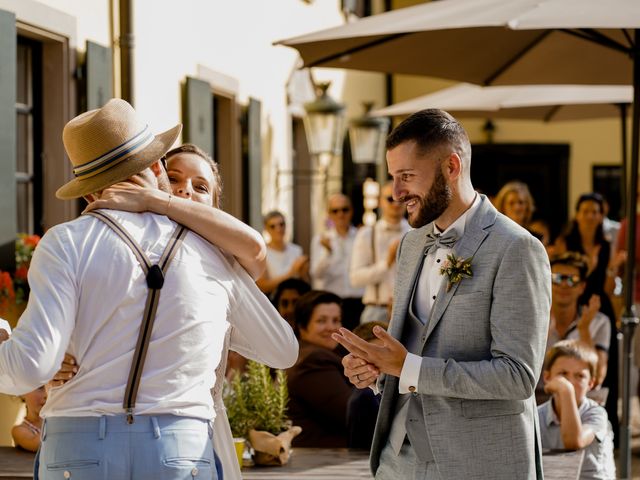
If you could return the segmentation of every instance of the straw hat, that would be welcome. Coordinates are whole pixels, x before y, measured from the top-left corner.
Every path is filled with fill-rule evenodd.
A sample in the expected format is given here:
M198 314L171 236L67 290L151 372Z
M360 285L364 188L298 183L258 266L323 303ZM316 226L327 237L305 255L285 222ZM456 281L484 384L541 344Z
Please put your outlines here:
M149 129L147 124L140 120L132 106L122 99L111 99L102 108L83 113L67 123L63 131L63 141L67 154L71 161L75 178L57 190L56 196L61 199L71 199L99 191L118 182L125 180L149 167L163 156L175 142L182 128L180 124L165 132L154 136Z

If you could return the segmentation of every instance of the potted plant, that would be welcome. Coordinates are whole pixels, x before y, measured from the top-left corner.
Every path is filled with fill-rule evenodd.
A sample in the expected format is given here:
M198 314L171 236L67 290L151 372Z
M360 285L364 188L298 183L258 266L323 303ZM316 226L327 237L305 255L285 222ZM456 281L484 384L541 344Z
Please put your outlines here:
M232 433L235 438L243 438L248 440L254 450L254 463L265 465L283 465L287 463L290 453L291 440L301 431L300 427L292 427L290 421L286 415L288 396L286 373L281 370L276 370L275 379L271 374L270 368L255 361L248 361L246 373L236 375L225 390L224 401Z

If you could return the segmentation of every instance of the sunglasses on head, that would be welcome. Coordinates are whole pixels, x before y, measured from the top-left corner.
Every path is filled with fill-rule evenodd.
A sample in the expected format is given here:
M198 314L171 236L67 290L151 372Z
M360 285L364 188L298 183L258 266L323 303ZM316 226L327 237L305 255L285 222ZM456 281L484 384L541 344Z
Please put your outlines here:
M329 209L330 213L332 214L336 214L340 212L343 213L349 213L351 210L351 208L346 206L345 207L335 208L333 208Z
M561 285L565 282L568 287L573 287L579 284L581 280L580 276L576 274L574 275L565 274L557 273L552 273L552 283L556 285Z

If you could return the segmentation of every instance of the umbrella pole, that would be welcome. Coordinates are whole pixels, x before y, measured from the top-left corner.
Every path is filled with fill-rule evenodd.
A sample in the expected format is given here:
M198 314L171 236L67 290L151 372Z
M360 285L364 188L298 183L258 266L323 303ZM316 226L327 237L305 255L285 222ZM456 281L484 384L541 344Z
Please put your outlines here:
M640 44L640 30L635 30L635 39L632 47L633 79L634 90L632 124L632 140L630 164L630 170L627 181L627 216L626 249L628 256L625 271L625 304L622 318L623 340L623 403L622 420L620 430L621 464L621 478L626 479L631 478L631 451L630 406L631 397L630 384L630 375L632 364L632 342L634 331L639 322L634 305L634 292L636 245L636 220L638 167L639 153L640 103Z
M628 165L628 158L627 145L628 141L627 136L627 124L628 104L624 103L617 104L620 112L621 128L621 142L622 164L621 187L621 197L624 203L620 206L622 211L617 213L623 218L626 214L626 207L625 203L627 198Z

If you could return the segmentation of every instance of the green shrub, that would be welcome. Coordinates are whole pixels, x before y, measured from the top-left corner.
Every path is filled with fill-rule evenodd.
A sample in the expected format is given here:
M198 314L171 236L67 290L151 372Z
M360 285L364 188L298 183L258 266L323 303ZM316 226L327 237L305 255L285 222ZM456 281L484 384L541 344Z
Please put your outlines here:
M224 393L224 401L233 436L248 438L248 433L251 429L267 431L276 435L287 429L291 425L286 415L288 400L288 394L286 374L283 370L276 370L276 377L274 381L268 367L254 361L248 361L247 372L234 377L230 384L226 385Z

